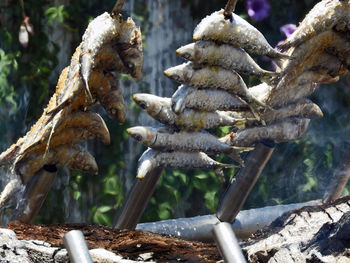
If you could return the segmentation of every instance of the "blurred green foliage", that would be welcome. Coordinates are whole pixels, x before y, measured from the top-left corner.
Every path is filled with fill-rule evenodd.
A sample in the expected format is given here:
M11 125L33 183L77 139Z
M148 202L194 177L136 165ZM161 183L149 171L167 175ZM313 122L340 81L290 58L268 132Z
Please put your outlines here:
M49 39L48 34L54 30L54 23L62 24L68 32L74 32L76 37L71 44L75 47L79 44L82 35L90 20L103 12L112 8L114 0L100 2L90 0L72 1L67 5L51 6L52 2L41 0L29 0L24 3L24 10L14 1L8 1L8 6L1 6L0 21L0 146L3 151L19 137L38 119L49 98L53 94L58 76L55 70L58 64L58 54L60 47ZM312 121L306 134L295 142L279 144L245 205L248 208L284 203L299 202L322 197L335 168L341 164L343 155L350 149L347 137L350 122L349 105L349 90L344 88L347 84L345 80L337 84L321 88L312 98L323 110L325 115L323 119ZM69 188L63 191L59 188L52 189L36 222L43 223L64 222L69 204L64 203L64 195L68 195L80 205L77 209L88 208L90 217L82 220L111 226L114 216L124 201L126 194L120 171L126 166L123 162L121 145L128 139L124 131L130 124L119 125L112 121L106 121L112 137L112 145L105 146L93 141L87 145L93 149L102 176L94 176L72 171L69 181L61 184ZM218 177L213 171L194 171L165 170L143 216L141 221L154 221L168 218L193 216L215 212L219 201L235 172L235 169L225 171L225 178ZM273 0L271 4L270 16L262 22L251 21L247 16L243 0L238 2L236 12L246 18L261 31L272 45L283 39L283 35L279 31L280 26L289 23L297 24L318 0ZM197 21L209 13L224 7L226 0L208 1L182 0L184 8L190 5L192 17ZM146 31L153 25L147 20L153 11L146 8L145 0L135 0L135 11L131 15L142 27L144 41L147 47ZM28 48L21 47L17 39L19 27L23 18L23 11L29 17L35 31L35 37L30 36ZM258 56L257 61L266 69L271 69L271 62ZM217 130L217 135L226 134L230 129L226 127ZM140 110L136 105L128 105L137 115ZM217 160L225 162L232 161L220 155ZM247 78L249 86L256 83L255 79ZM143 83L141 89L147 89L147 84ZM123 81L129 81L124 76Z

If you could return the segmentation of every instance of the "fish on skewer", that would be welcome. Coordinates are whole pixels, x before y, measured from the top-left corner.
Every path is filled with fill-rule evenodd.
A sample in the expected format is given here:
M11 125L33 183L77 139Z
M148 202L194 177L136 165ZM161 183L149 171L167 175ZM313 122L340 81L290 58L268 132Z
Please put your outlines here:
M200 89L191 87L187 85L181 85L173 95L171 99L171 106L173 111L177 114L182 113L185 109L185 108L198 110L199 111L213 111L218 110L222 111L231 110L249 110L247 103L237 96L220 89L213 90L209 89Z
M230 146L219 141L216 137L205 131L192 132L182 131L170 133L171 132L165 132L161 129L149 127L138 126L136 127L128 128L127 133L132 137L150 148L161 151L165 151L202 152L206 153L210 155L224 153L228 155L233 159L243 165L243 162L237 152L252 150L254 148L246 147L248 148Z
M230 164L224 164L216 161L211 158L203 152L179 152L175 151L171 152L158 152L152 149L147 149L139 159L139 164L137 172L137 178L140 179L144 178L150 171L157 167L180 169L214 169L217 174L222 174L222 169L227 168L233 168L237 166Z
M350 19L350 0L322 0L314 6L297 28L287 39L284 43L280 44L279 47L282 51L286 51L288 49L292 47L296 47L304 42L325 31L330 30L338 25L343 23L347 24Z
M240 73L258 77L263 81L268 81L272 78L276 77L279 73L264 70L250 57L248 53L241 48L236 47L226 44L218 44L212 41L197 41L197 42L189 44L180 48L176 50L176 54L180 56L197 64L207 64L213 66L219 66L229 70L234 70Z
M245 49L245 50L250 51L259 55L265 55L271 58L278 59L287 58L289 60L290 56L279 52L270 46L263 34L245 20L232 12L232 20L225 19L224 10L220 10L204 18L197 26L194 31L193 38L194 42L201 40L211 40L221 42Z
M164 124L178 128L188 130L192 130L209 129L218 127L223 126L240 126L248 119L236 119L230 116L226 112L222 111L207 112L203 112L187 109L182 113L178 115L173 112L171 108L171 98L164 98L149 94L134 94L133 97L134 101L142 108L147 111L150 116Z
M278 143L283 142L293 141L300 137L306 130L311 119L301 118L289 118L277 123L270 125L266 126L254 127L242 130L236 132L232 132L221 138L219 140L224 143L234 146L247 147L251 147L255 144L262 140L267 139L274 141Z
M241 77L237 72L231 70L227 70L217 66L205 66L197 69L192 62L188 62L168 69L164 72L165 76L173 80L193 87L200 88L219 88L229 92L242 98L249 106L257 119L260 120L259 113L257 107L268 107L266 104L260 101L252 95Z

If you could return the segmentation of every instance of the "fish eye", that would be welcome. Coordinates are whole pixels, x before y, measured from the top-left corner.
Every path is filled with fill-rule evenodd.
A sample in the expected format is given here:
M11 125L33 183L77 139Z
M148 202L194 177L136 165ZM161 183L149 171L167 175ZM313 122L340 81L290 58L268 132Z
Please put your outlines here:
M146 109L147 107L148 106L144 103L142 101L139 105L142 109Z
M130 69L134 69L134 67L133 63L127 63L127 67Z
M134 137L137 141L141 141L142 140L142 136L138 135L135 135Z

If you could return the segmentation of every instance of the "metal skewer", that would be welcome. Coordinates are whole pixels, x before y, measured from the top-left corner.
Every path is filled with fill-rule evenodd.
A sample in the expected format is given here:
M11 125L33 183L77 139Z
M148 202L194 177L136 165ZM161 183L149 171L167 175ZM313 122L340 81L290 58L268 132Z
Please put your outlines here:
M23 195L22 199L24 202L20 207L17 212L11 220L18 220L24 223L32 223L39 211L46 198L47 195L50 190L56 176L57 171L56 166L52 165L46 165L37 173L36 173L26 186Z
M242 251L240 247L233 231L232 232L232 227L230 223L225 222L221 222L215 225L214 226L212 232L216 243L219 250L223 258L225 263L245 263L246 261L243 255Z
M224 15L226 19L232 19L232 13L235 9L236 4L238 0L228 0L228 1L225 7L224 11Z
M118 15L120 12L123 6L126 1L127 0L118 0L115 4L111 12L112 15Z
M271 141L265 141L259 143L255 149L249 154L246 162L246 166L242 168L237 172L232 181L231 184L226 191L220 203L216 214L219 220L223 222L228 222L233 223L235 218L244 204L249 194L254 186L262 171L272 154L275 146L275 143Z
M64 245L66 248L71 262L74 263L93 263L93 261L89 252L84 236L82 232L78 230L72 230L67 233L63 236Z
M137 180L134 184L126 200L123 205L121 213L113 227L115 229L124 230L126 229L131 230L135 228L141 217L147 205L149 200L153 194L157 183L162 173L162 168L157 168L153 170L142 179L135 179Z

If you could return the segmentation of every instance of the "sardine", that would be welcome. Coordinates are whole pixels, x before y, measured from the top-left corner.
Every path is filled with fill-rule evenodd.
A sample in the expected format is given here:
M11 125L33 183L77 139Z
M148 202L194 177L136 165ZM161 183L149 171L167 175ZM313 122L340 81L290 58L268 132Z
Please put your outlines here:
M350 19L350 4L349 0L339 1L341 0L323 0L315 5L311 10L293 33L293 34L288 37L286 41L278 46L283 52L291 47L296 47L307 40L325 31L330 30L334 27L339 23L347 23Z
M210 129L222 126L228 126L241 125L241 123L246 121L246 119L235 119L229 116L226 112L222 111L206 112L201 112L193 110L187 109L181 114L178 115L173 112L171 108L171 102L170 98L164 98L149 94L134 94L133 97L134 101L142 108L147 111L148 114L155 119L167 125L188 130Z
M143 75L141 71L143 63L143 56L142 37L141 33L140 28L136 26L132 18L129 18L121 24L120 34L112 41L112 45L121 57L124 64L128 69L130 74L134 79L139 80L141 79Z
M84 128L90 131L91 133L96 134L97 138L101 140L105 144L110 144L110 135L107 127L102 117L97 113L91 112L87 112L77 111L79 112L74 112L67 117L62 124L57 129L55 132L57 134L61 133L64 129L73 128L71 127L80 128Z
M118 35L120 31L122 21L121 16L111 16L106 12L101 15L97 17L91 22L89 24L82 38L81 51L79 59L81 65L80 70L81 74L87 93L92 101L92 96L89 87L88 83L90 74L94 65L94 59L96 55L100 50L102 46L110 41Z
M321 33L306 41L290 52L293 56L294 59L286 61L282 68L281 80L278 83L277 87L285 85L286 82L300 75L303 71L315 68L328 69L328 74L336 75L341 73L342 63L338 58L327 53L332 51L336 54L343 54L348 51L348 47L350 43L347 39L343 38L340 34L333 31L332 29Z
M230 154L234 152L242 150L241 148L237 149L221 142L214 136L209 133L204 131L190 132L183 131L170 133L168 132L164 132L159 129L150 127L136 126L137 127L128 128L126 131L131 137L137 140L147 146L153 149L161 151L175 151L192 152L196 152L200 151L209 154L219 154L221 153Z
M312 119L321 118L323 117L323 113L319 106L311 101L307 99L301 99L301 100L283 107L276 109L267 109L261 114L261 118L264 120L267 125L292 117L305 118ZM244 118L247 120L242 128L245 128L259 125L259 124L251 112L242 112L226 111L231 117L236 118Z
M272 48L263 35L263 34L245 20L232 12L232 20L225 19L223 10L220 10L204 18L197 26L194 31L193 38L195 42L199 40L210 40L217 41L232 45L236 47L240 47L244 49L260 55L265 55L274 58L291 58L287 55L283 54Z
M139 166L137 174L137 178L141 179L145 177L150 171L156 167L179 169L214 169L233 168L237 166L230 164L225 164L218 162L214 160L204 153L200 152L157 152L152 149L146 151L141 157L139 162Z
M330 83L338 81L340 77L334 77L327 74L321 70L309 70L304 72L299 76L291 81L290 81L283 86L280 85L271 92L267 101L268 104L275 108L295 102L312 94L317 88L319 83Z
M206 64L214 66L220 66L226 69L230 70L234 70L240 73L246 74L251 76L255 76L263 80L267 81L271 78L276 76L279 73L264 70L241 48L237 47L237 48L230 45L224 44L219 45L212 41L198 41L198 42L189 44L180 48L176 50L176 54L188 60L192 61L196 64Z
M196 69L191 61L168 69L164 72L165 76L175 81L186 84L193 87L202 88L220 88L225 90L233 94L240 96L244 100L251 106L253 103L266 108L266 104L265 104L254 97L249 91L246 85L240 75L236 72L231 70L227 70L217 66L207 66Z
M185 108L194 109L200 111L213 111L218 110L222 111L231 110L249 110L248 105L241 99L237 96L220 89L215 90L205 89L201 89L190 87L186 85L181 85L173 95L171 99L171 103L173 111L178 114L183 112Z
M80 170L96 174L98 173L98 167L96 162L93 156L87 151L79 145L62 145L51 150L47 154L45 158L41 155L32 152L23 160L16 165L15 170L22 180L23 184L27 184L32 177L38 171L46 164L67 166L68 167L75 170Z
M278 143L283 142L293 141L300 137L306 130L311 119L299 118L290 118L274 124L266 126L256 127L246 129L237 131L238 132L231 137L231 145L246 147L252 146L258 142L262 140L267 139L272 140Z

